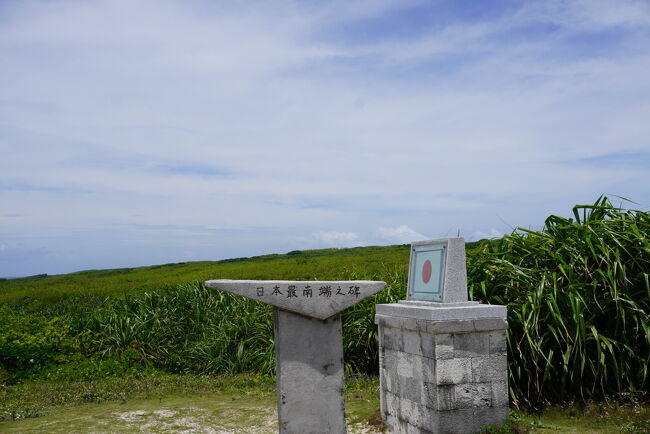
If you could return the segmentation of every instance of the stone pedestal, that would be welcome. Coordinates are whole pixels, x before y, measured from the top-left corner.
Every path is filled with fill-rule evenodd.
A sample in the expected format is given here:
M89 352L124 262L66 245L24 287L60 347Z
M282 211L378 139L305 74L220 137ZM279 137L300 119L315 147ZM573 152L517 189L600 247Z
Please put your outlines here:
M275 308L274 314L277 378L277 393L279 428L279 433L346 433L346 426L344 412L344 375L341 314L336 314L325 320L312 318Z
M279 432L283 434L338 434L346 432L344 409L342 329L340 312L383 289L387 283L376 281L324 281L242 280L219 279L204 282L207 287L239 295L274 306L274 331L276 351L276 365Z
M377 305L375 321L379 330L381 402L381 411L384 422L393 433L468 433L480 431L481 426L488 424L500 425L508 415L508 378L506 332L506 306L484 305L474 302L442 303L414 301L401 301L395 304Z

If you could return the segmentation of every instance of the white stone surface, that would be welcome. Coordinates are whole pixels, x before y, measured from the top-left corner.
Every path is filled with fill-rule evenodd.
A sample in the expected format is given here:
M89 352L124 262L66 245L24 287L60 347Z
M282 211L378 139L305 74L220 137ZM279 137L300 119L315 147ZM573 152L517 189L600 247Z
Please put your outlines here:
M499 318L506 317L508 307L500 305L477 304L465 305L455 305L447 306L443 303L432 303L420 302L416 304L406 304L402 303L388 304L380 304L376 305L376 313L380 315L387 315L399 317L419 319L430 321L455 320L468 320L482 318Z
M325 319L340 312L345 309L378 292L386 286L386 282L376 281L293 281L271 280L235 280L223 279L205 281L206 287L225 291L269 304L282 309L315 318Z

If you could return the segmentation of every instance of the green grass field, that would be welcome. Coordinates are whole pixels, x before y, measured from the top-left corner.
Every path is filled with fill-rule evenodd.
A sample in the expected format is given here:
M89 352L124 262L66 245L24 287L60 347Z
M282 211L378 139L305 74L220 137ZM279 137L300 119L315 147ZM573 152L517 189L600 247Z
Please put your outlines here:
M302 251L294 251L287 254L277 254L246 258L239 258L220 261L210 261L179 263L144 267L104 270L91 270L68 274L51 276L43 275L17 279L0 279L0 303L17 301L24 297L32 297L51 302L56 302L65 296L94 294L99 295L119 295L134 290L154 290L195 281L226 278L233 279L255 279L320 280L346 278L354 273L366 276L379 275L390 269L404 275L408 267L409 247L404 246L364 247L344 249L329 249Z

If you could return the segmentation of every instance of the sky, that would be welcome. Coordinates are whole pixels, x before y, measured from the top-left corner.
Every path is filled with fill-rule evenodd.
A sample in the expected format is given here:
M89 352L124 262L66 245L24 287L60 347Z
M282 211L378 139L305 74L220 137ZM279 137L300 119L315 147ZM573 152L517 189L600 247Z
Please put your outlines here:
M351 1L73 0L0 0L0 276L9 277L248 256L316 248L398 244L425 239L462 235L468 240L502 236L517 227L540 229L549 214L569 216L574 205L592 203L602 194L632 199L631 208L650 209L650 1L468 1L368 0Z

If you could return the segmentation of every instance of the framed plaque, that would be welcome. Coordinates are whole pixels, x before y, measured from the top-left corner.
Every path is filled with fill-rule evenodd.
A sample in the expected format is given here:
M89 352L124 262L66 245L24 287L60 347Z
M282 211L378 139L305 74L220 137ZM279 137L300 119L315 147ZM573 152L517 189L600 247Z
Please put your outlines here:
M407 300L413 300L439 302L443 301L444 292L445 274L447 258L448 244L448 240L436 240L428 242L418 242L412 244L410 264L409 271Z

